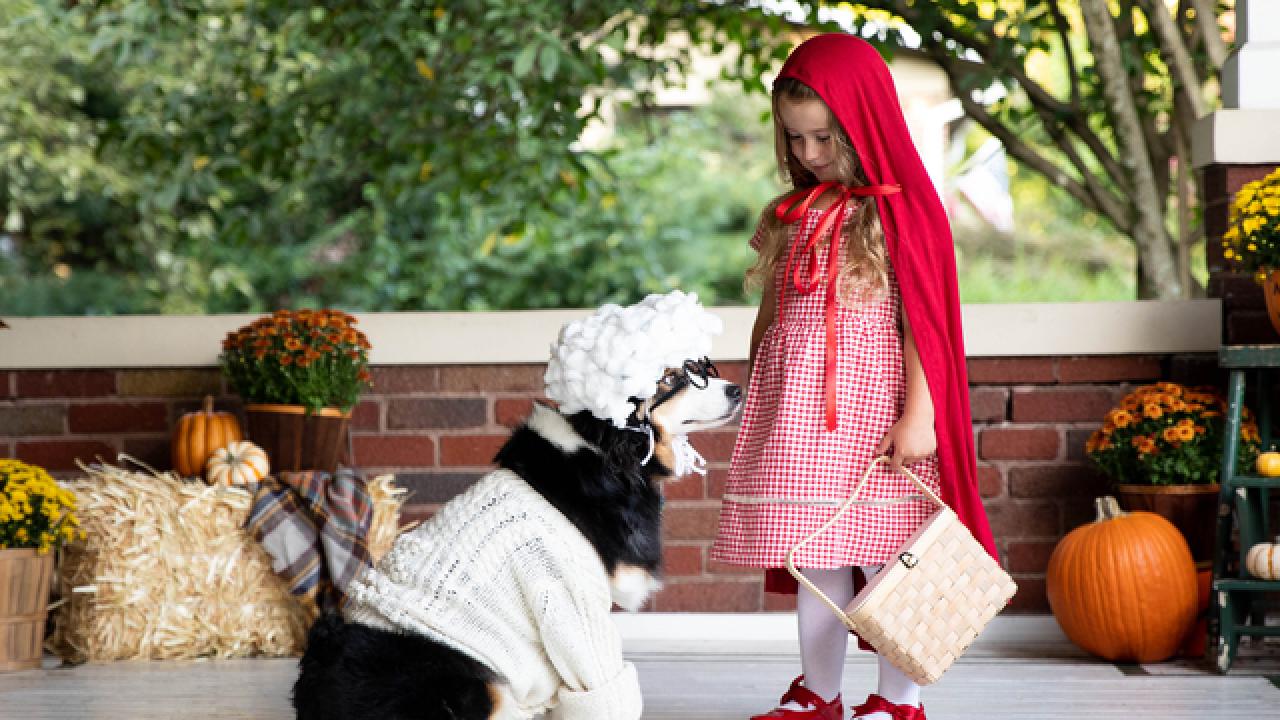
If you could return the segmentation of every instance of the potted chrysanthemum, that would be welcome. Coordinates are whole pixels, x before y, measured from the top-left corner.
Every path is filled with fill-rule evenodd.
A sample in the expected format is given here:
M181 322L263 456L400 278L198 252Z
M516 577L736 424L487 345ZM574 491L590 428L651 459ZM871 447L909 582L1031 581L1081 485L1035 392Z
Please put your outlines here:
M219 362L233 389L244 399L248 438L268 453L272 467L277 471L322 470L332 472L336 467L346 436L349 417L362 392L372 384L368 366L369 341L356 326L356 318L338 310L280 310L226 335Z
M1267 306L1273 327L1280 333L1280 168L1263 178L1243 185L1235 195L1231 205L1228 228L1223 237L1223 256L1240 270L1251 274L1263 288Z
M0 627L7 627L6 642L0 642L0 671L38 668L41 662L46 612L53 569L53 551L64 543L85 537L75 513L76 497L72 491L60 486L43 468L10 458L0 458Z
M1091 435L1085 446L1087 456L1115 483L1115 492L1126 511L1142 510L1162 514L1184 533L1198 562L1208 560L1213 552L1213 519L1216 509L1220 468L1225 442L1225 401L1211 388L1189 388L1176 383L1161 382L1135 389L1105 416L1103 425ZM1260 440L1258 429L1248 410L1244 408L1237 466L1251 468L1258 453Z

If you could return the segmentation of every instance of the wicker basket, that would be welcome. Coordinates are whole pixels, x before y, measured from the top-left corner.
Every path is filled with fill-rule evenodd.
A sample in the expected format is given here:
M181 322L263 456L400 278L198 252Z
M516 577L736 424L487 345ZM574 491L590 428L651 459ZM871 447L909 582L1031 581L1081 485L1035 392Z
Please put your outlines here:
M790 550L786 560L788 571L832 609L844 623L914 681L923 685L937 681L1017 591L1015 583L937 495L905 467L904 471L937 509L894 557L843 610L834 603L794 567L794 552L826 530L853 504L875 465L889 460L881 456L871 463L849 497L825 524Z
M0 672L38 668L42 661L42 649L53 564L53 553L39 555L34 548L17 548L13 549L0 549Z

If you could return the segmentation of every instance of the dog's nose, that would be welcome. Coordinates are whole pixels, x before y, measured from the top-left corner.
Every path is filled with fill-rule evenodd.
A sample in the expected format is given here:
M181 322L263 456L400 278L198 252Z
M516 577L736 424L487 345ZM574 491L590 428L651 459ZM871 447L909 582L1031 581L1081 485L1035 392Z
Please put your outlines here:
M733 384L728 384L725 389L726 396L733 401L739 401L742 397L742 389L739 385Z

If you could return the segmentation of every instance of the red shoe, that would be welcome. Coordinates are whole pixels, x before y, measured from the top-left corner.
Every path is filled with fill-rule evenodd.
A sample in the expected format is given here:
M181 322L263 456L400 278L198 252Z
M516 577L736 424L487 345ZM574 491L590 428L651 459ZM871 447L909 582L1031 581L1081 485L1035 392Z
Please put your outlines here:
M854 720L858 718L878 712L887 713L894 720L927 720L922 707L902 704L895 704L876 694L871 694L865 703L854 708L853 713Z
M791 710L779 707L765 714L752 716L750 720L843 720L843 707L840 694L828 703L803 685L803 674L794 680L789 689L778 702L781 706L793 701L807 709Z

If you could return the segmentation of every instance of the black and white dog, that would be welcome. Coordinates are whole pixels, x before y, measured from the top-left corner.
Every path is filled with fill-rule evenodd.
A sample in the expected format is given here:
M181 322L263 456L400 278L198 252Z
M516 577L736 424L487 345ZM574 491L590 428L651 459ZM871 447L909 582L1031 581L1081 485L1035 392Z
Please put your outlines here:
M471 720L531 717L551 706L555 717L615 720L639 716L639 696L633 672L593 680L593 667L624 667L614 628L590 630L591 617L607 616L610 600L626 609L638 609L658 586L661 568L661 482L701 461L684 436L729 422L742 403L741 387L719 378L715 367L703 357L666 370L649 398L633 398L634 411L622 428L585 410L567 415L540 403L495 456L498 468L476 484L494 483L489 489L459 496L425 525L402 536L388 556L361 581L369 593L354 596L343 616L325 615L313 626L292 699L300 720L417 718ZM557 598L572 597L570 620L557 619ZM467 564L486 553L501 559L481 568ZM463 599L467 586L485 582L485 591ZM522 612L500 611L507 606L538 606ZM541 524L538 530L522 530L532 516ZM581 564L561 560L577 556Z

